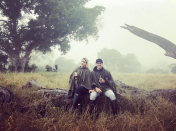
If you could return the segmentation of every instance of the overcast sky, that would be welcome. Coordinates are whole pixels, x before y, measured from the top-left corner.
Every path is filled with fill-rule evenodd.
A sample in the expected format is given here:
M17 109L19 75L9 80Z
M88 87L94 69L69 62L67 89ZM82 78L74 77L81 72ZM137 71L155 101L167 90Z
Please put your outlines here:
M97 57L97 52L104 48L115 49L124 55L130 53L132 53L136 55L140 63L145 67L149 68L162 66L166 66L172 63L176 63L176 60L170 57L164 56L165 52L163 49L153 43L152 43L134 35L127 30L120 27L126 24L132 25L158 35L167 39L176 44L176 2L173 0L93 0L85 6L92 7L96 5L103 5L106 9L102 16L102 28L99 32L99 37L97 41L90 39L88 44L85 42L71 42L71 50L63 57L74 59L77 64L83 57L87 57L91 63L94 63ZM55 50L54 53L54 58L61 56L59 51Z

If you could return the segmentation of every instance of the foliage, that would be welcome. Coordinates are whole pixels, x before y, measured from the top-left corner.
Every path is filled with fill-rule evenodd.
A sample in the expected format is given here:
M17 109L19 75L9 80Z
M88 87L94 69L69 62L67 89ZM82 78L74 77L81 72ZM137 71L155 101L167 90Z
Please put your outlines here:
M46 65L45 68L47 72L52 72L52 66L48 65Z
M97 38L99 29L98 28L99 15L104 11L104 7L100 6L96 6L92 8L86 8L85 5L89 0L24 0L0 0L0 17L3 17L0 21L0 51L4 51L8 56L11 61L12 65L14 71L24 71L24 67L30 55L33 50L38 50L44 53L51 51L50 47L58 45L59 47L58 49L64 54L68 52L70 48L69 42L73 39L80 41L86 40L87 42L89 37Z
M135 72L139 71L140 64L137 59L137 57L133 54L122 55L121 53L114 49L109 49L105 48L103 49L99 52L98 53L98 57L103 59L103 62L106 68L110 70L115 70L121 72Z
M176 64L171 64L170 63L169 68L171 68L171 72L174 74L176 74Z
M6 70L6 66L8 63L8 56L1 52L0 53L0 70L1 72L5 72L7 69Z
M55 73L56 71L57 73L58 68L58 65L55 65L55 69L53 69Z
M37 68L36 64L34 64L30 65L29 62L31 58L29 58L25 65L24 73L25 72L35 72Z
M26 72L35 72L38 67L34 64L33 64L29 66L27 70L24 71Z
M66 72L74 70L75 67L76 69L76 66L73 59L67 59L63 57L58 57L55 61L54 63L57 65L58 65L58 67L59 71L63 71Z

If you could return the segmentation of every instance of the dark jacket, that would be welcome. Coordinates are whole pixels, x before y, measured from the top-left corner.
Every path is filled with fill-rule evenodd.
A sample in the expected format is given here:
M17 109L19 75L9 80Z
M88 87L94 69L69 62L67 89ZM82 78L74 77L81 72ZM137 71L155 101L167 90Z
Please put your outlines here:
M79 67L75 69L70 76L69 81L69 87L68 96L69 98L73 97L74 92L76 87L78 86L82 86L89 90L93 89L92 88L91 73L91 71L86 67ZM77 80L74 79L74 73L77 72Z
M97 68L98 67L94 67L93 71L91 72L91 76L93 83L93 87L97 87L101 89L102 91L103 92L104 92L110 89L116 94L117 94L116 89L116 87L112 76L111 73L102 67L99 71ZM99 83L99 78L103 78L105 81L105 83Z

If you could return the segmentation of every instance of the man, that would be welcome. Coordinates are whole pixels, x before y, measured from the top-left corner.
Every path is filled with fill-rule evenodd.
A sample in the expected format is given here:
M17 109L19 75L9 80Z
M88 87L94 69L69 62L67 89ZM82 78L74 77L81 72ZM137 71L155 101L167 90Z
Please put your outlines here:
M116 95L116 87L110 72L103 68L103 63L102 59L97 59L96 61L96 65L91 73L93 83L93 87L95 91L91 91L90 98L90 112L91 114L94 108L94 105L96 97L97 97L101 94L103 94L108 97L110 98L112 106L114 116L115 115L117 115L117 103L115 93Z

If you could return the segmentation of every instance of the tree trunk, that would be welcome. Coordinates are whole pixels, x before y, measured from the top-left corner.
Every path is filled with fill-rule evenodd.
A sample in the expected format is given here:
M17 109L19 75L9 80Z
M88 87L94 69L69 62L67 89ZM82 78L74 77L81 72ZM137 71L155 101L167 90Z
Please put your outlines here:
M25 57L21 58L15 55L11 56L9 56L10 60L11 60L12 70L14 72L24 72L25 65L29 57L27 56L23 56Z
M11 61L11 71L13 72L17 72L17 65L18 57L17 56L13 56L9 55L9 57Z
M131 26L127 24L126 25L125 23L126 27L124 26L120 26L125 29L126 29L135 35L136 35L144 39L154 43L161 47L162 48L166 51L165 56L168 56L173 58L176 59L176 45L170 41L160 36L153 34L142 29L138 28L134 26Z
M19 60L19 66L18 71L20 72L24 72L25 66L28 59L29 58L23 58Z

